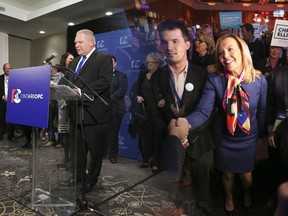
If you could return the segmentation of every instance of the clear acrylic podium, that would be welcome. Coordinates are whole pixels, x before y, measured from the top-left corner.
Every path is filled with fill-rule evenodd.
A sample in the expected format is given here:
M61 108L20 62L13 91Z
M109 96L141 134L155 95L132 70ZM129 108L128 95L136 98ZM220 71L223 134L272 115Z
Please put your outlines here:
M59 117L54 119L52 123L58 128L58 133L55 134L63 137L63 148L55 148L54 146L46 147L43 146L47 141L40 143L38 132L39 128L33 127L33 145L32 149L31 160L26 171L16 172L18 173L15 186L10 191L9 196L14 199L20 202L41 214L46 215L59 215L63 216L67 215L71 215L78 210L76 203L76 181L71 180L76 178L76 164L77 126L77 111L79 95L77 95L69 86L56 86L58 85L50 87L50 108L54 106L57 108ZM66 163L63 163L66 158L66 161L68 156L70 162Z

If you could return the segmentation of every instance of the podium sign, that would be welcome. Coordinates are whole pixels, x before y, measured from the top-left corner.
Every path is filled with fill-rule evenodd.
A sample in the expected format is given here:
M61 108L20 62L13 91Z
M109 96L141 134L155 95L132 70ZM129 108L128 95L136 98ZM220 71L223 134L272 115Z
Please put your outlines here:
M45 66L30 67L28 68L14 69L10 70L9 78L8 93L7 107L6 116L6 121L12 123L31 126L43 128L48 128L48 119L49 109L48 109L50 97L50 80L51 68L50 64Z

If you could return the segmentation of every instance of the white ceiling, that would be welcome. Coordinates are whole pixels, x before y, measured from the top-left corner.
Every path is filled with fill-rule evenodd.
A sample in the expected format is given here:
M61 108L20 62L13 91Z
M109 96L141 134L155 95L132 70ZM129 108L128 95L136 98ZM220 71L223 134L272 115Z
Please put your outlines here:
M24 21L28 21L30 20L49 13L66 7L82 1L83 0L28 0L0 0L0 4L1 8L0 12L4 15L8 16Z
M87 21L105 16L105 11L109 10L115 13L134 7L134 0L0 0L0 32L4 32L16 36L33 40L42 37L62 32L65 32L69 22L74 22L76 25ZM39 35L40 30L46 31L46 35Z
M14 36L20 37L32 40L66 31L69 21L78 24L105 16L105 12L109 10L115 13L129 9L134 8L134 0L0 0L0 32L4 32ZM241 3L237 3L238 0L177 0L197 10L218 10L222 11L229 10L234 10L238 11L242 10L259 11L272 11L278 7L268 4L269 1L274 1L274 0L242 0L244 1L255 2L248 7L243 7ZM207 5L207 1L214 1L223 2L211 7ZM45 35L38 34L40 30L46 31ZM259 5L262 1L266 1L266 5ZM286 4L283 9L287 12L288 7ZM145 0L148 2L152 2L157 0Z

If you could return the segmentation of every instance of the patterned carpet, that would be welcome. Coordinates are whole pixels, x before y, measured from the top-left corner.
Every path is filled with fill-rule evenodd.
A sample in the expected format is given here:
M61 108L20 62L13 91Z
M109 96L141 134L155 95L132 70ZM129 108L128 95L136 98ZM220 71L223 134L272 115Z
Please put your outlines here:
M149 169L140 169L138 165L142 162L126 158L119 158L117 164L112 164L106 159L103 160L103 166L101 176L94 190L83 197L81 193L77 193L77 204L79 208L75 208L75 211L69 212L64 208L56 208L47 205L47 208L36 211L32 210L27 203L31 202L32 153L32 149L26 149L20 148L24 141L20 138L17 142L0 142L0 215L18 216L59 215L57 216L73 215L84 216L88 215L127 216L176 216L180 215L179 209L185 209L188 216L206 216L201 210L194 208L195 204L190 196L192 187L180 187L176 184L172 184L163 180L162 173L153 175ZM47 178L58 181L61 175L66 174L64 169L60 173L54 172L51 166L59 162L62 149L57 149L53 147L45 148L41 143L39 150L41 157L41 163L47 164L43 168L42 178ZM223 205L223 190L221 186L221 179L218 173L212 173L211 185L213 202L217 216L224 216ZM273 216L273 210L266 209L263 198L259 192L255 198L250 216ZM246 216L241 206L242 200L241 195L241 185L236 183L235 191L236 197L235 203L237 210L236 212L238 216ZM68 188L66 192L65 193L69 194ZM92 211L94 208L97 212Z

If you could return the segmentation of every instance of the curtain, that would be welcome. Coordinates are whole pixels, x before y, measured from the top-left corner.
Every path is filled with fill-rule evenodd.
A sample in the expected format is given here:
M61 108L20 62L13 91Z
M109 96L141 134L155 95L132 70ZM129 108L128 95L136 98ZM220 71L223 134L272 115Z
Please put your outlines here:
M9 62L9 49L8 38L8 34L6 33L0 32L0 48L1 46L0 53L0 68L1 66L0 74L3 74L3 72L2 68L3 64Z

